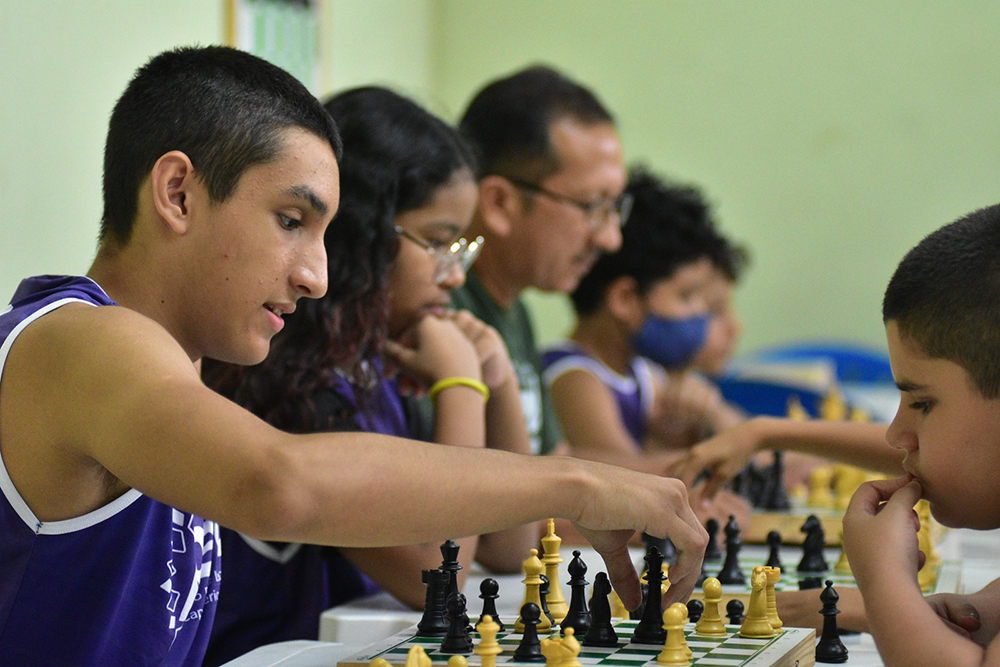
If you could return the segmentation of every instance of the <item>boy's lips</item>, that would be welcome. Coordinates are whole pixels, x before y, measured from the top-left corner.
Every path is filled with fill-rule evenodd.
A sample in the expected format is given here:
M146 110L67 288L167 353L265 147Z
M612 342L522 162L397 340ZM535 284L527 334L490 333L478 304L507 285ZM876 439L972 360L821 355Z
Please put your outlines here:
M279 332L284 326L284 321L282 316L294 312L296 304L266 303L263 308L267 311L273 327Z

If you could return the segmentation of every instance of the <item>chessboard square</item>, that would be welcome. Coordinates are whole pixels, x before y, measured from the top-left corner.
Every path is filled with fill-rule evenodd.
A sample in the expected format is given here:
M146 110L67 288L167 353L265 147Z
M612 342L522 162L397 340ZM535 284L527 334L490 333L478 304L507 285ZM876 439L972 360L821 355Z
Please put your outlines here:
M724 646L711 651L711 655L715 656L730 655L736 655L748 657L754 655L757 651L757 649L751 648L748 649L744 648L735 648Z
M728 647L736 647L754 650L760 649L773 641L779 634L771 638L759 638L743 637L737 634L732 637L724 645Z
M411 644L430 645L441 644L443 637L426 637L414 636L409 643ZM406 649L410 648L408 645Z
M648 658L644 656L632 656L631 660L628 656L624 656L619 654L613 657L606 658L598 663L601 665L615 665L629 667L627 666L643 665L648 662Z
M581 659L586 658L595 658L600 659L616 653L618 649L610 647L595 647L583 646L578 657Z
M702 666L727 667L738 667L744 664L744 659L730 659L710 657L705 657L698 660L697 665Z
M636 644L629 644L619 649L618 654L621 655L658 655L662 648L649 645L645 646Z

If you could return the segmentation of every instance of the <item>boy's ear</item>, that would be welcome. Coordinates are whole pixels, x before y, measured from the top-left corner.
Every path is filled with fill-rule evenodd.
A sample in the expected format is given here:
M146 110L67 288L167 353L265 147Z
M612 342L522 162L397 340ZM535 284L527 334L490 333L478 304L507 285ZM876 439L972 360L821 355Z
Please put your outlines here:
M159 158L153 167L150 178L154 208L161 218L171 230L178 234L185 234L188 230L190 222L192 200L197 199L198 194L193 192L193 188L200 185L195 177L193 165L187 155L180 151L170 151Z
M631 330L638 330L646 314L645 302L639 290L637 282L632 276L620 276L612 281L605 290L604 301L608 312L616 319L624 323Z
M489 175L480 180L478 186L479 197L478 202L478 211L481 224L495 236L502 237L510 234L514 220L521 215L523 207L523 201L516 187L509 181L501 176Z

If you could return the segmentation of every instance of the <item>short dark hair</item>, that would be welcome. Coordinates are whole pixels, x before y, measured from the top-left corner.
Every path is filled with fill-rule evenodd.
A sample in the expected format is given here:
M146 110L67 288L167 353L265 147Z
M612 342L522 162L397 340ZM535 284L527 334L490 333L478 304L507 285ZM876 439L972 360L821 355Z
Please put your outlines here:
M895 271L885 291L882 310L884 323L895 322L901 336L915 342L928 356L952 361L965 369L980 393L987 398L1000 397L1000 204L973 212L931 233L906 254Z
M129 240L137 210L139 187L159 158L173 149L187 154L213 202L225 201L234 191L243 173L250 167L273 160L282 147L281 131L300 127L329 142L336 156L340 157L340 142L336 126L317 100L294 76L256 56L225 46L175 48L156 56L136 72L111 114L104 156L104 210L99 238L109 236L123 245Z
M281 429L309 432L343 427L355 417L313 410L312 398L341 374L354 381L359 401L365 401L365 388L371 384L371 361L381 354L388 326L387 274L398 249L397 216L428 204L438 190L450 183L461 172L475 173L473 154L455 129L408 99L384 88L366 87L343 92L326 101L325 108L340 127L345 149L340 161L341 195L338 213L325 234L329 281L328 293L320 299L304 299L272 341L270 353L264 363L248 368L206 362L205 374L208 384Z
M566 116L585 124L614 123L613 117L590 90L550 67L538 65L490 82L471 100L459 124L459 129L475 150L480 169L478 177L497 174L540 181L560 169L559 158L554 152L550 140L550 126Z
M643 167L631 169L625 192L633 195L634 203L627 223L622 230L622 246L617 252L601 256L571 295L574 306L579 316L595 312L601 304L608 286L620 276L634 277L641 293L647 292L655 282L669 278L682 267L703 258L721 256L723 240L716 230L709 206L698 189L692 186L672 183L662 179Z

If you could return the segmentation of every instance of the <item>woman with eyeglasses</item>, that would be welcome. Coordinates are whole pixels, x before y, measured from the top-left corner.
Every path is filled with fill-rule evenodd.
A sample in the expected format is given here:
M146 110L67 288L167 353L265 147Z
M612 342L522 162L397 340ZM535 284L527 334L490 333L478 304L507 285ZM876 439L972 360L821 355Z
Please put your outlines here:
M341 132L345 151L340 163L341 197L339 209L326 234L330 290L322 300L303 300L274 341L265 363L247 369L209 361L204 368L206 382L277 427L290 431L363 430L408 437L412 411L402 394L429 392L434 407L433 440L445 446L488 447L530 453L516 377L505 347L497 332L470 314L449 310L449 291L461 285L483 239L463 239L477 201L472 152L454 129L404 97L383 88L351 89L325 103ZM226 574L205 665L220 664L263 644L294 639L316 639L320 613L326 608L383 588L414 609L422 608L425 592L420 570L437 568L443 559L439 544L367 549L322 549L316 546L262 543L229 531L222 558ZM537 543L538 527L529 525L502 533L459 539L460 581L474 558L493 570L518 572L525 553ZM427 485L447 485L448 479L427 479ZM370 493L393 494L389 484Z

